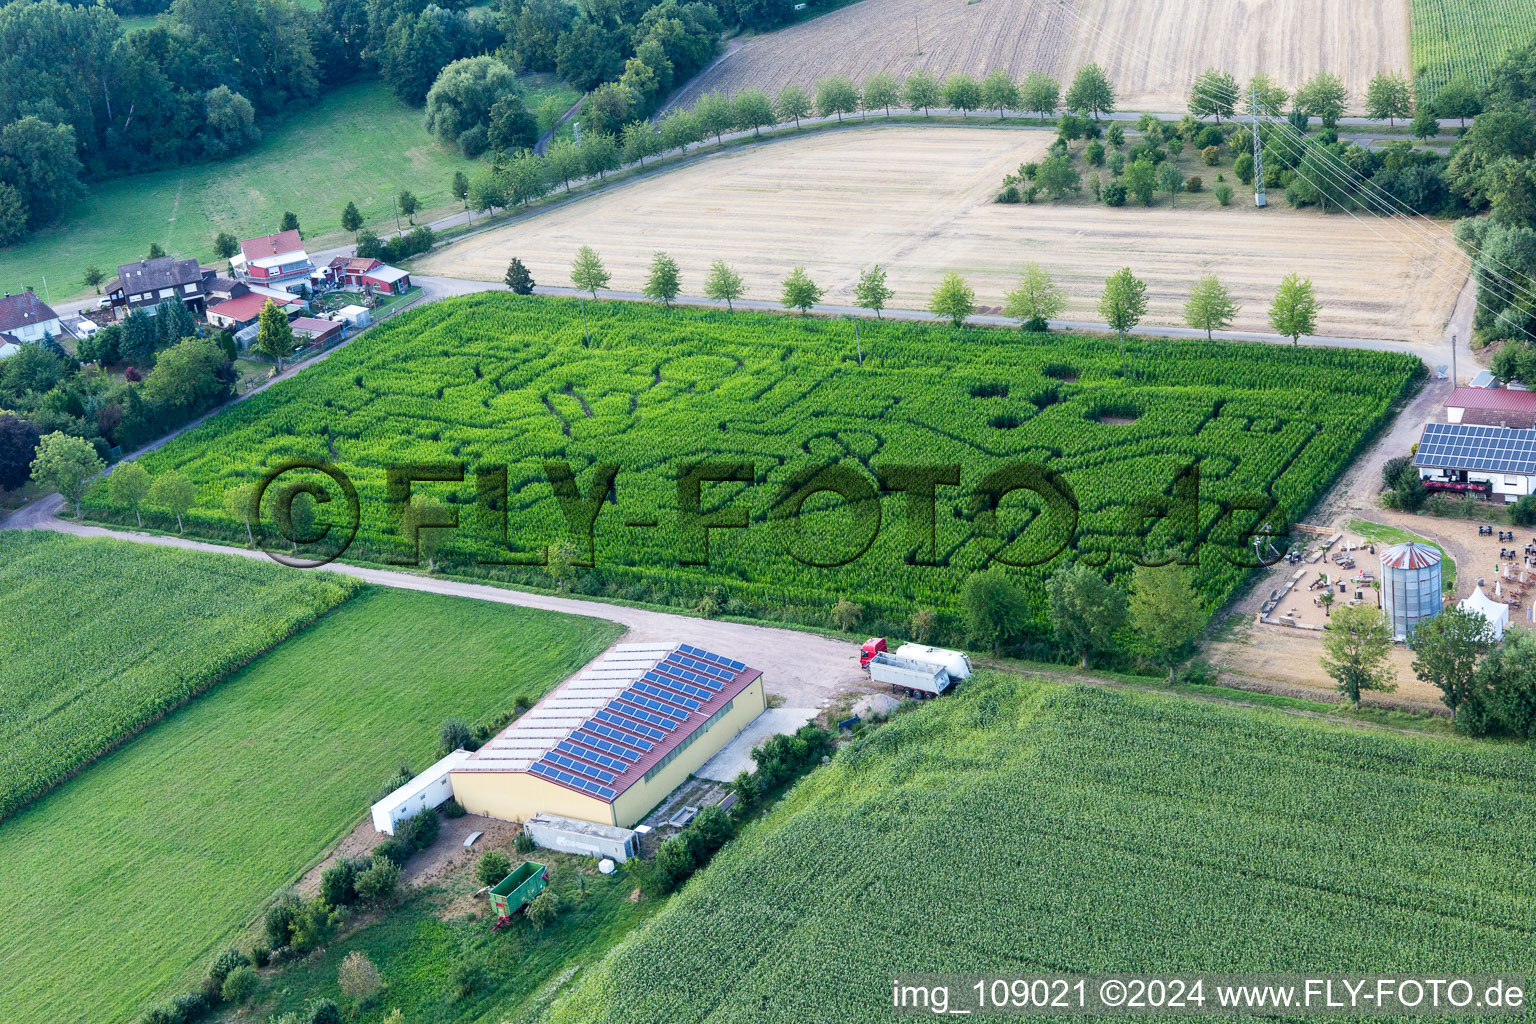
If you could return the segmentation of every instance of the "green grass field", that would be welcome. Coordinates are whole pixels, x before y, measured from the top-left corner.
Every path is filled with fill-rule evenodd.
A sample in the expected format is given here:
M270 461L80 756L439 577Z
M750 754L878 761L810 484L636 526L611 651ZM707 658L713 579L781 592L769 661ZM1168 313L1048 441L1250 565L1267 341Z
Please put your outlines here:
M5 594L9 622L0 637L0 816L8 813L160 715L176 707L346 599L357 587L356 580L328 573L300 574L267 562L244 559L211 559L196 553L107 540L84 540L59 534L0 532L0 592Z
M450 716L478 722L507 707L515 694L539 695L611 643L619 629L611 624L474 601L397 591L367 590L12 818L0 823L0 903L6 907L6 927L0 931L0 1018L9 1024L128 1021L151 1002L181 991L214 951L237 936L274 891L293 880L360 819L377 788L404 761L419 770L433 759L438 724ZM78 615L101 610L82 602Z
M438 144L422 127L422 110L399 103L381 82L342 86L310 110L262 122L263 139L254 150L229 160L94 182L67 220L0 252L0 288L14 292L28 285L56 300L87 292L82 280L85 267L95 263L110 277L119 264L144 257L153 241L170 253L216 263L211 244L218 230L246 237L277 229L284 211L297 213L311 251L343 245L352 239L338 224L343 206L354 200L370 228L394 230L392 198L402 188L414 192L423 203L422 221L451 212L458 204L449 191L454 170L472 174L479 165Z
M1320 724L1271 711L1225 708L1172 696L1042 684L989 672L969 679L959 694L907 714L847 747L730 846L545 1017L549 1024L880 1022L890 1020L891 978L905 972L1048 973L1310 971L1339 972L1536 971L1536 862L1529 856L1528 825L1536 811L1536 754L1527 747L1399 736Z
M1185 536L1202 535L1198 584L1216 604L1243 578L1228 557L1255 515L1226 516L1217 503L1272 495L1298 519L1382 421L1420 364L1410 357L1385 353L1153 339L1128 341L1132 379L1123 378L1114 340L884 321L862 324L862 367L848 323L787 316L675 309L625 302L586 303L589 347L575 300L487 294L435 303L382 325L314 369L219 414L142 461L151 474L177 468L201 487L188 528L230 540L242 529L222 513L224 492L284 458L331 460L352 477L362 497L362 523L350 557L381 562L409 556L384 490L387 464L463 460L468 468L463 484L418 484L416 490L461 507L459 529L441 539L436 557L460 571L538 584L543 573L488 567L509 554L495 539L499 527L523 556L561 538L563 520L543 463L568 460L585 494L596 462L617 465L614 506L596 521L596 585L612 596L692 605L712 589L817 624L838 595L901 621L916 603L950 612L965 576L997 556L1011 563L1037 596L1062 543L1122 574L1137 552L1169 547L1177 518L1164 519L1144 545L1128 524L1136 502L1167 496L1184 466L1201 463L1199 525L1186 519ZM888 488L877 515L822 492L806 500L798 521L786 521L782 487L829 463L873 492L878 466L955 464L960 485L938 487L930 553L903 494ZM703 459L750 462L752 483L701 483L701 511L729 505L750 513L750 528L712 531L707 552L681 524L678 478L682 466ZM1081 514L1038 516L1042 502L1015 490L992 517L976 506L982 481L1008 465L1038 462L1065 476ZM505 520L476 512L476 470L504 463L512 499ZM86 501L94 516L121 518L99 487ZM649 518L658 521L650 530L624 525Z
M1464 74L1477 86L1487 85L1494 67L1511 49L1527 44L1536 32L1536 0L1411 0L1410 49L1416 85L1416 98L1421 102L1432 99L1438 89L1457 74Z

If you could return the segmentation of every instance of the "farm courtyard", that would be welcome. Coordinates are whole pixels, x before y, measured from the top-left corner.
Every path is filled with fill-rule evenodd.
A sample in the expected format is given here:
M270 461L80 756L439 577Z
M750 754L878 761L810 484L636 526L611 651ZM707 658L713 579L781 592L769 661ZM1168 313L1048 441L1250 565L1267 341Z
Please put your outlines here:
M1289 90L1320 70L1336 72L1353 95L1363 95L1369 79L1379 71L1409 70L1409 5L1399 0L1367 0L1346 4L1317 0L1148 0L1136 3L1078 0L1059 4L1028 0L867 0L779 31L751 38L681 90L672 103L687 108L703 93L755 86L772 93L792 82L806 87L825 74L846 74L856 82L883 68L901 76L922 67L941 77L954 73L978 75L999 67L1017 78L1037 68L1067 82L1081 66L1097 61L1115 84L1122 109L1183 110L1191 81L1206 67L1216 62L1245 82L1255 73L1266 72Z
M1451 224L1429 223L1423 230L1443 235L1447 245L1431 247L1388 226L1276 205L1260 212L1239 194L1228 208L1200 207L1182 199L1178 208L1061 204L1003 205L992 202L1005 174L1043 156L1049 133L960 127L894 126L813 135L735 151L605 190L597 196L464 240L416 262L420 273L500 282L512 256L523 260L539 284L567 284L571 259L582 244L597 246L619 290L639 291L654 251L663 249L679 260L684 295L698 295L710 261L722 257L744 275L752 299L776 300L790 267L804 265L832 304L851 303L860 268L877 262L889 272L893 308L922 308L945 271L959 271L975 289L984 312L997 312L1023 261L1040 261L1070 293L1069 319L1099 320L1094 308L1105 277L1126 264L1148 284L1149 324L1181 324L1190 281L1215 270L1243 308L1233 328L1267 332L1266 311L1276 284L1290 271L1313 279L1320 305L1319 334L1439 342L1466 272L1447 266Z

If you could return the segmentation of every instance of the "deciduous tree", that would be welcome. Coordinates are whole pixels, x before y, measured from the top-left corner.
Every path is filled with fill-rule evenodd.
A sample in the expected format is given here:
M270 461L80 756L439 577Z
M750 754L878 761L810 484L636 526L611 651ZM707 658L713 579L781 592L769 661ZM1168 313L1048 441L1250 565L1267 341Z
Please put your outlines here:
M1324 669L1336 682L1340 690L1356 709L1360 705L1362 693L1368 691L1390 692L1395 689L1394 674L1389 660L1393 637L1391 629L1381 611L1367 604L1343 607L1338 615L1330 618L1323 640L1325 652L1321 662Z
M949 319L954 327L962 326L967 318L974 313L976 308L974 291L958 273L951 271L946 274L932 295L928 307L929 311L942 318Z
M796 266L784 281L781 296L781 304L787 308L798 308L804 316L823 296L823 290L813 282L803 266Z
M1380 72L1372 78L1367 88L1366 107L1368 116L1378 119L1385 118L1394 126L1396 118L1410 116L1412 112L1411 92L1407 81L1401 73L1395 72Z
M1079 656L1081 667L1087 667L1089 657L1112 649L1114 635L1125 622L1127 610L1126 594L1106 582L1102 571L1080 561L1060 569L1046 581L1045 587L1049 604L1049 617L1058 642L1068 650Z
M999 120L1003 118L1005 109L1017 109L1020 105L1020 89L1003 69L994 69L985 76L980 84L981 92L981 100L985 107L998 110Z
M571 279L575 288L590 291L595 300L598 288L606 288L610 282L611 276L604 266L598 254L592 247L583 245L579 250L572 266Z
M1098 308L1110 328L1115 331L1119 341L1123 376L1127 371L1124 341L1125 334L1139 324L1147 309L1146 284L1134 276L1130 268L1125 267L1108 278Z
M258 316L257 351L273 360L279 373L283 370L283 362L294 350L294 338L291 325L285 312L269 298Z
M1310 279L1303 279L1293 272L1284 279L1278 289L1269 311L1269 321L1275 332L1293 338L1293 345L1299 345L1299 336L1315 334L1318 307Z
M1206 274L1199 279L1191 290L1185 305L1186 322L1192 328L1206 330L1208 340L1212 340L1213 331L1230 326L1240 308L1214 274Z
M1190 113L1196 117L1214 116L1219 123L1222 116L1233 116L1236 104L1238 87L1235 78L1230 73L1214 68L1208 68L1197 77L1191 91L1188 107Z
M670 302L678 296L680 289L680 271L676 262L668 253L657 251L653 256L643 293L650 299L663 302L664 306L670 308Z
M89 480L105 466L94 446L84 439L55 430L39 440L31 466L31 477L39 487L58 491L62 498L75 506L76 518L81 518L80 503Z
M919 69L912 72L903 83L902 92L902 100L910 110L921 109L927 117L931 107L938 105L942 99L942 89L933 74L923 69Z
M890 107L900 101L900 89L896 80L892 73L882 69L869 77L862 85L861 108L867 111L883 108L888 118L890 114Z
M819 115L823 117L836 115L840 123L844 114L858 111L859 94L847 77L840 75L828 75L816 82L816 106Z
M1075 113L1091 115L1096 121L1101 114L1114 112L1115 107L1115 94L1108 77L1097 63L1090 63L1079 70L1065 97L1065 106Z
M197 488L188 478L177 472L171 470L155 478L148 492L148 500L151 504L164 509L176 518L179 533L183 531L182 517L192 506L196 500Z
M876 311L877 319L881 319L881 312L894 293L886 284L887 276L886 272L878 263L867 269L861 269L859 280L855 288L855 302L859 307Z
M996 654L1000 654L1004 645L1017 633L1027 619L1027 598L1002 567L995 565L985 571L972 573L962 587L960 604L965 618L967 635L971 642L989 648Z
M1042 334L1049 329L1049 321L1058 317L1065 310L1068 299L1066 291L1055 283L1048 272L1037 263L1029 262L1022 267L1017 287L1005 294L1004 314L1021 321L1021 330Z
M715 301L726 301L729 309L733 309L733 302L744 295L746 291L741 275L722 259L716 259L712 263L704 285L705 296Z
M957 72L944 81L942 92L943 102L948 108L961 110L964 118L968 119L968 110L980 108L982 100L980 84L971 76Z
M1185 647L1205 621L1197 594L1190 584L1184 567L1175 562L1159 566L1137 566L1133 574L1128 620L1138 645L1155 662L1168 668L1170 683L1174 677L1174 668Z
M1440 689L1454 721L1459 707L1477 695L1476 680L1479 663L1493 646L1494 638L1488 620L1478 613L1454 608L1447 608L1432 618L1419 622L1413 633L1413 670L1419 679Z
M142 527L141 504L149 493L152 483L150 476L139 463L131 461L118 464L108 477L108 490L111 501L116 505L126 506L134 512L138 526Z
M780 91L775 102L775 112L780 123L793 120L798 129L801 118L808 117L812 110L811 100L801 88L790 83Z
M1060 101L1060 87L1056 80L1042 71L1034 70L1028 73L1021 87L1019 102L1023 109L1038 112L1042 118L1054 115Z
M733 101L734 125L739 130L752 129L755 138L760 136L760 128L766 126L771 127L777 123L773 103L765 93L753 87L748 87L739 92Z

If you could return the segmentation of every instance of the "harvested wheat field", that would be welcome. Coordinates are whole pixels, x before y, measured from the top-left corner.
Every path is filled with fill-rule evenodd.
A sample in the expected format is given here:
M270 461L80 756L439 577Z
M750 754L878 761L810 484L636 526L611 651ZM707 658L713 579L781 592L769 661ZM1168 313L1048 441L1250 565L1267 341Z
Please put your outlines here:
M710 261L721 257L743 273L752 299L777 300L784 275L803 264L831 303L850 303L860 268L877 262L888 270L894 308L922 308L945 271L956 270L970 281L982 306L999 307L1023 261L1040 261L1070 293L1069 319L1099 320L1095 305L1105 276L1127 264L1149 284L1149 324L1179 324L1190 281L1205 271L1216 271L1243 307L1235 329L1267 331L1266 308L1280 278L1293 270L1313 279L1321 306L1319 334L1438 341L1466 271L1407 242L1386 223L1273 207L1262 212L1237 201L1229 208L1107 207L1095 204L1000 205L992 201L1003 175L1025 160L1038 159L1051 137L1039 131L897 126L828 132L729 152L610 189L584 200L456 243L414 264L418 273L500 282L511 257L520 257L540 284L568 285L570 262L581 244L597 248L620 291L640 291L654 251L666 250L681 264L683 295L698 295Z
M672 105L690 106L704 92L756 86L772 94L790 82L808 86L827 73L846 74L856 82L883 68L902 76L921 66L941 76L1003 68L1018 80L1031 70L1042 70L1066 82L1079 66L1095 61L1105 68L1116 87L1122 109L1183 110L1192 81L1207 65L1218 64L1244 81L1262 70L1289 89L1321 69L1338 73L1351 92L1352 107L1361 106L1368 81L1379 70L1409 71L1408 3L1396 0L1081 0L867 0L785 29L749 39L682 89Z

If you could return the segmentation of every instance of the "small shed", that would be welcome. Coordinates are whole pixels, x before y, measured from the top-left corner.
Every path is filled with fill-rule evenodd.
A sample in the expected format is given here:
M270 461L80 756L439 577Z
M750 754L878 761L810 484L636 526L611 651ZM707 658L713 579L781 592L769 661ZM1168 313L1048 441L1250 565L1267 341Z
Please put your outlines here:
M332 313L332 317L350 325L354 329L360 329L367 326L371 323L371 313L368 308L360 305L347 305Z
M539 847L587 856L606 857L621 862L637 855L636 832L628 829L545 813L541 813L528 820L524 827L531 840Z
M372 806L372 819L375 830L393 836L397 824L427 808L436 808L453 797L449 771L469 760L470 752L459 748L428 768L405 785L394 791Z
M1501 641L1509 622L1509 607L1502 603L1486 595L1481 586L1478 586L1472 595L1460 602L1458 606L1460 610L1480 614L1487 620L1496 642Z

